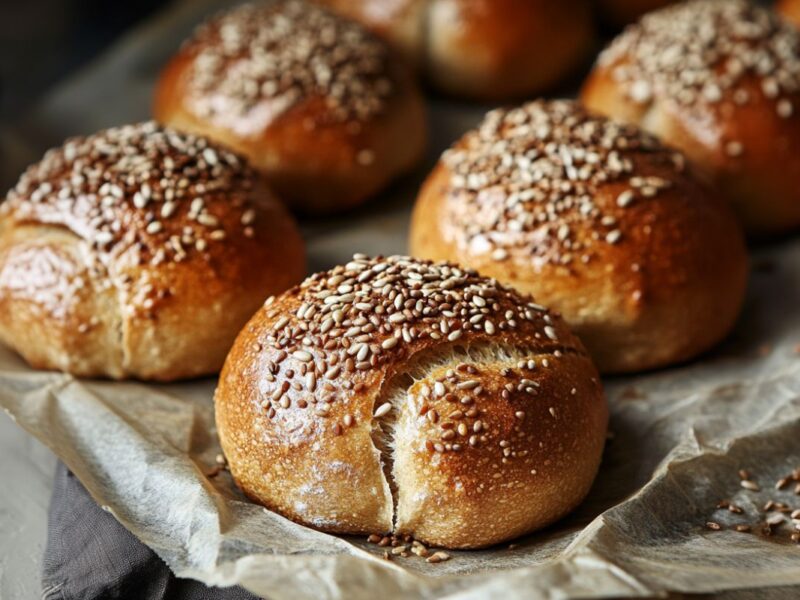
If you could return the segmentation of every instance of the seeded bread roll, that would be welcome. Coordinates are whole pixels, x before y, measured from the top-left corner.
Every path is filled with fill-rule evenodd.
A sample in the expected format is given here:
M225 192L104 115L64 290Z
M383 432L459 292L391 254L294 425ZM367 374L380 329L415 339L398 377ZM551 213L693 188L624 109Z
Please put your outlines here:
M411 220L410 253L423 258L454 261L535 296L539 302L560 312L588 349L602 373L629 372L659 367L691 358L721 340L733 325L742 303L746 281L747 263L742 234L728 205L711 194L685 170L683 156L633 127L590 114L573 101L538 101L513 109L491 111L477 129L467 133L441 160L423 186Z
M637 20L644 14L664 7L676 0L599 0L597 3L597 9L603 22L614 27L621 27Z
M65 371L80 376L166 380L217 373L238 331L268 295L287 289L303 277L304 248L294 222L241 158L202 139L145 123L110 129L88 137L70 139L25 172L0 209L0 339L21 354L33 367Z
M581 95L588 108L639 126L660 137L667 144L680 148L733 204L749 233L760 235L779 233L800 227L800 33L769 10L740 0L697 0L652 13L618 37L601 56Z
M485 101L495 101L532 95L559 84L579 67L591 49L594 39L591 4L586 0L569 0L558 2L550 0L317 0L358 21L389 40L418 67L435 87L448 93Z
M451 548L473 548L491 545L533 531L571 511L586 495L599 465L607 427L607 406L596 371L581 345L559 317L509 289L453 265L428 263L404 257L368 258L357 254L350 263L310 277L300 286L269 300L240 333L226 362L216 394L216 421L222 445L235 481L250 498L298 522L332 533L353 534L394 533L411 535L420 541Z
M787 19L797 26L800 26L800 0L779 0L777 7L778 11Z
M344 210L361 203L414 166L424 154L426 127L423 100L409 72L391 57L385 44L358 26L299 0L279 0L261 5L245 5L219 15L200 27L166 67L157 86L154 113L158 120L180 129L208 136L246 155L254 166L265 174L280 196L301 212L321 214Z

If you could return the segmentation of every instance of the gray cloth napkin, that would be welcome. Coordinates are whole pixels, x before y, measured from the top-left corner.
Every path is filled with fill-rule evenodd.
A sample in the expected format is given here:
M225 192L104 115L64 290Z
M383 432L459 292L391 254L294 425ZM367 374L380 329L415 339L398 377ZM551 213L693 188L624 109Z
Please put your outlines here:
M209 588L197 581L177 578L157 555L133 536L110 514L101 509L78 480L63 464L58 463L48 519L48 539L43 562L43 600L96 600L104 599L169 600L257 600L254 596L239 587L229 588Z

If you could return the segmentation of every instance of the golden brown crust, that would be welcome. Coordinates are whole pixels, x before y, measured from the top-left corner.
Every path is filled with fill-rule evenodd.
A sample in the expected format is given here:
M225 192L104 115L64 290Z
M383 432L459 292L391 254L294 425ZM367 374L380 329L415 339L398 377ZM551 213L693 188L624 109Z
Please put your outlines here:
M545 91L562 82L582 63L591 47L594 37L590 2L579 0L558 3L547 0L448 0L412 1L360 0L354 3L341 0L323 0L325 4L362 23L392 41L416 62L434 85L445 92L482 100L501 100L526 96ZM547 61L540 60L543 54L547 55Z
M409 405L400 416L395 435L396 443L395 480L398 490L396 531L426 542L464 548L494 544L546 526L574 509L588 492L598 468L604 442L607 414L596 372L585 356L570 354L529 356L537 365L536 369L520 369L510 361L480 362L470 373L459 371L454 363L437 367L408 390ZM449 383L445 387L457 391L456 384L448 382L447 371L454 368L457 382L478 379L485 392L479 402L481 415L470 417L461 404L452 402L446 396L426 398L421 390L441 379ZM486 440L472 445L465 442L463 452L431 452L422 439L441 444L448 431L456 432L454 439L472 439L486 433ZM519 382L524 379L537 387L535 396L520 389ZM433 423L426 416L436 410L441 422ZM452 428L441 429L448 422Z
M312 9L291 0L257 8L247 5L211 20L194 35L165 68L156 89L154 112L157 119L176 128L208 136L246 155L254 166L264 173L281 197L303 212L319 214L345 210L371 197L393 179L411 169L422 156L427 138L423 101L415 82L403 66L391 61L385 45L354 26L319 9ZM320 46L329 34L343 56L325 49L312 50L305 63L296 58L296 45L312 39ZM224 21L238 34L235 50L224 50L217 31ZM278 14L286 18L288 31L270 36L262 32L276 26ZM279 64L273 69L260 45L269 47Z
M800 226L800 36L766 10L740 2L700 1L654 13L618 38L602 56L584 86L581 98L590 109L642 127L667 143L684 151L700 172L731 201L749 233L761 235L785 232ZM688 60L698 60L700 51L684 40L702 40L698 30L705 25L716 41L703 55L712 57L698 69L690 84L680 77ZM744 43L730 32L731 23L749 23L758 35ZM658 47L672 45L676 59L668 66L647 57L663 56ZM767 56L765 66L757 65L754 45Z
M535 296L542 303L560 312L589 350L601 372L628 372L658 367L685 360L709 348L728 332L739 312L745 288L747 261L741 233L725 203L714 198L681 166L680 157L637 132L587 114L572 103L533 103L520 109L496 113L522 130L523 112L531 112L534 124L541 114L568 114L573 131L553 136L560 151L575 156L574 151L596 154L604 168L586 171L586 185L565 192L555 175L545 175L534 184L537 174L551 173L561 158L544 153L535 167L527 167L533 179L520 188L536 191L557 190L537 201L507 205L502 185L513 185L513 175L495 187L477 180L479 195L458 185L451 168L459 168L458 156L441 161L423 186L412 217L410 250L413 255L436 260L453 260ZM608 166L608 151L597 140L615 140L616 161L629 167L616 171ZM487 148L498 142L497 116L484 121ZM476 147L472 132L454 146L454 153ZM527 149L536 147L531 136L523 132L518 144ZM512 135L506 147L512 154L517 143ZM591 137L580 137L576 131L594 131ZM482 173L471 162L471 173ZM657 190L646 190L651 183L659 185Z
M287 288L303 276L304 248L293 220L241 159L200 139L161 129L150 123L111 129L89 137L72 139L29 169L9 196L0 214L0 338L37 367L67 371L76 375L167 380L210 374L218 371L238 330L268 294Z
M796 0L779 0L776 6L777 11L784 17L798 26L800 26L800 1Z
M357 255L348 265L315 276L265 305L242 331L225 364L215 399L218 432L235 481L251 498L299 522L336 533L377 533L397 529L431 543L451 547L485 546L520 535L553 520L576 505L586 493L599 463L608 413L597 375L579 342L559 318L494 283L449 265L433 265L400 257L372 259ZM453 494L449 515L419 505L414 489L432 485L443 495ZM506 515L477 516L488 501L508 501L527 491L543 503L527 503ZM560 424L538 421L543 409ZM573 465L569 471L556 471L555 465Z
M634 22L646 13L654 11L664 7L676 1L674 0L600 0L597 4L597 8L603 21L614 27L621 27L627 24Z

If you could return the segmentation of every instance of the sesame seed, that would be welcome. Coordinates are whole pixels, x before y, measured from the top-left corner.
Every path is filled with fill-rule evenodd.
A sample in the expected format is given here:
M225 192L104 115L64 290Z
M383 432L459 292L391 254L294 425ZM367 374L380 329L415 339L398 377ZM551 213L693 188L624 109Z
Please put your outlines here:
M457 340L462 336L463 332L463 331L459 329L453 331L447 336L447 340L452 342Z
M292 356L298 360L303 362L307 362L311 361L313 357L309 352L301 350L293 352Z
M445 552L441 551L437 551L426 559L426 562L431 563L438 563L446 561L450 559L450 555Z
M501 248L496 248L492 253L492 259L496 261L505 261L508 257L508 253L505 249Z
M737 141L729 141L725 146L725 150L727 155L731 157L737 157L743 155L744 147L742 143Z
M374 413L374 417L379 418L389 413L392 408L392 404L387 402L382 404L376 409Z
M364 149L357 152L356 160L358 164L364 166L368 166L374 163L375 159L375 155L373 151L368 149Z
M629 189L621 193L617 198L617 205L621 207L625 207L631 204L635 197L634 191Z
M455 387L459 390L466 390L473 389L480 385L480 382L476 380L466 380L458 383Z
M765 523L771 527L779 526L785 522L785 518L782 514L778 513L771 516L766 519Z
M397 345L399 341L398 338L394 337L390 337L385 340L381 343L381 347L384 349L389 349L393 348Z
M787 99L781 99L777 104L776 110L778 114L781 118L788 119L793 115L794 111L793 107L792 102Z

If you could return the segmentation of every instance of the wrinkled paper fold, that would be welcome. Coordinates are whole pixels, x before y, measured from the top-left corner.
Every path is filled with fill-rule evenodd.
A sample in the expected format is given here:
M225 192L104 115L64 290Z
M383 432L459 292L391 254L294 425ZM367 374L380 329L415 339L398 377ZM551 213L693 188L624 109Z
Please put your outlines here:
M97 501L166 561L176 574L220 586L239 584L272 600L327 599L487 598L620 597L800 584L800 549L784 534L771 537L705 529L704 523L712 517L726 526L755 522L765 500L775 497L800 508L800 497L771 489L775 480L800 465L800 282L800 242L786 241L758 251L744 313L733 335L721 347L691 364L638 377L609 379L605 382L612 410L610 439L597 480L584 505L560 523L508 546L473 552L453 552L451 561L432 565L417 557L384 561L381 550L360 539L331 536L297 525L246 500L232 484L227 471L209 479L219 449L213 425L213 380L167 385L78 381L63 375L33 372L9 351L0 349L0 404L17 423L52 449L75 473ZM228 1L192 0L178 3L128 37L79 76L66 83L0 139L13 141L14 172L68 135L147 117L156 72L200 18ZM423 174L443 149L478 120L484 109L435 100L431 104L432 143L427 163L414 176L359 211L340 218L305 224L311 271L347 261L353 252L404 253L410 206ZM746 467L763 488L759 493L742 489L736 472ZM748 514L748 518L713 509L722 497L736 501Z
M694 364L642 376L606 380L612 411L611 432L600 473L588 498L574 514L548 529L517 541L514 547L452 553L452 560L432 566L416 556L385 561L379 548L360 539L332 536L297 525L244 499L225 472L210 478L219 449L213 425L213 380L167 385L78 381L66 375L33 372L7 350L0 353L0 403L16 422L52 449L78 476L98 502L162 557L176 573L218 586L238 584L272 599L319 598L373 598L377 589L385 599L408 596L467 598L502 592L503 598L630 596L800 584L800 549L784 534L772 536L707 530L703 524L711 518L724 524L757 523L760 507L770 498L800 506L792 489L775 492L773 482L800 465L800 360L795 347L800 337L800 301L786 280L800 271L800 242L789 243L761 252L762 269L755 270L745 314L730 341ZM737 471L745 467L762 488L758 493L741 489ZM713 510L720 498L733 499L748 515Z

